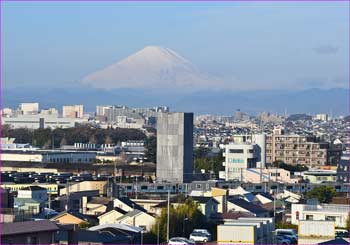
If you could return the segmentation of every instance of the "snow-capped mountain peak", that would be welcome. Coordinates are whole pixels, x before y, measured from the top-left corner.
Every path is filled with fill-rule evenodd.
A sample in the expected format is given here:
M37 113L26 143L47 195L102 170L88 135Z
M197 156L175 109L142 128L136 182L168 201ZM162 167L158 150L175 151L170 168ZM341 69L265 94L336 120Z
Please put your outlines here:
M132 88L163 89L181 89L198 90L211 85L218 80L201 71L193 64L188 60L181 56L171 49L157 46L148 46L124 59L105 68L88 75L82 79L82 83L87 84L93 87L109 89L118 88Z

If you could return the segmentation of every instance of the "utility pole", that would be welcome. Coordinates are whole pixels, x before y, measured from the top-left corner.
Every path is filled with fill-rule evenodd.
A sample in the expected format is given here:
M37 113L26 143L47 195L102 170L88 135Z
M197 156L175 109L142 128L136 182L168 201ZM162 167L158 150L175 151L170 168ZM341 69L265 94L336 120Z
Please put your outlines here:
M276 197L274 192L274 220L276 224Z
M67 206L66 210L69 211L69 195L70 197L69 188L69 180L67 180L66 194L67 196Z
M157 245L159 245L159 235L160 231L159 230L159 226L160 222L158 220L157 225Z
M169 226L170 216L170 190L168 190L168 196L167 211L167 242L169 242L169 232L170 224Z
M136 191L135 196L137 200L138 198L138 180L136 175L136 182L135 193Z

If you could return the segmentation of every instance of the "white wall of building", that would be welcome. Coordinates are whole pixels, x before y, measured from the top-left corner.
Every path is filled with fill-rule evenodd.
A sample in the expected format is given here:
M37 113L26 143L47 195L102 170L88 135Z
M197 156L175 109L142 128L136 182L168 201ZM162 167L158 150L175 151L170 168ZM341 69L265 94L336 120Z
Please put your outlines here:
M257 149L255 144L236 144L232 143L225 146L224 151L225 163L224 161L225 171L225 180L236 180L245 181L244 179L245 173L247 168L251 168L256 166L256 164L258 157L256 149Z
M325 204L321 205L294 204L292 205L291 213L292 215L291 223L297 225L301 220L328 221L335 221L335 225L338 227L346 227L346 221L348 217L350 210L350 205L340 205L336 204L330 205Z

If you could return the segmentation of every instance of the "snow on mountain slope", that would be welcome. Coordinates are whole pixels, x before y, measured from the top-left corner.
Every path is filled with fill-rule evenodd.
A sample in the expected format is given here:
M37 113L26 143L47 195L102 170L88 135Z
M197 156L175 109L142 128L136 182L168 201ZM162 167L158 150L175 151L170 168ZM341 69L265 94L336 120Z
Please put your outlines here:
M118 88L136 88L159 89L178 89L197 90L224 85L219 80L199 70L195 65L172 50L168 48L164 48L156 46L148 46L143 49L118 62L84 77L81 82L84 84L97 88L111 89Z

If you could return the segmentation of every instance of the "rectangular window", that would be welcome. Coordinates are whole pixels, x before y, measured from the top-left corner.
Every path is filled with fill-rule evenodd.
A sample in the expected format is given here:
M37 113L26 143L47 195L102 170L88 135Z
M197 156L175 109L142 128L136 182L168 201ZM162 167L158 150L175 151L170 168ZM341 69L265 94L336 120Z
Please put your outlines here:
M313 220L313 215L306 215L306 220Z
M243 149L229 149L229 152L232 153L239 154L243 154L244 153Z
M336 217L334 216L326 216L326 221L336 221Z

